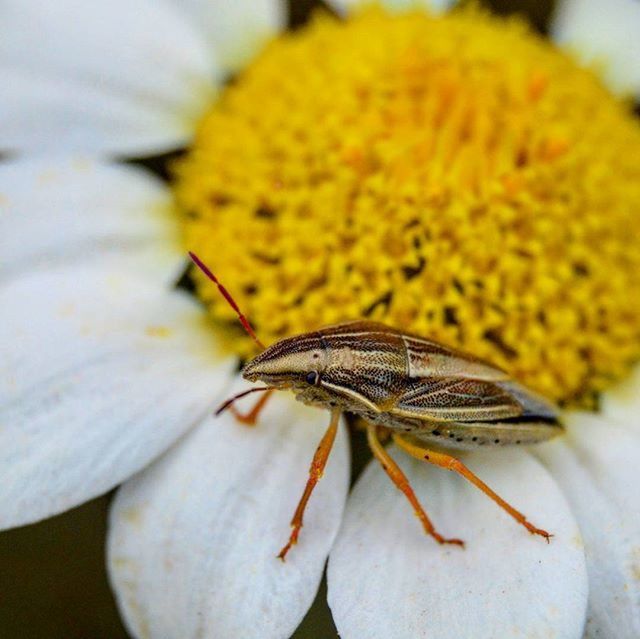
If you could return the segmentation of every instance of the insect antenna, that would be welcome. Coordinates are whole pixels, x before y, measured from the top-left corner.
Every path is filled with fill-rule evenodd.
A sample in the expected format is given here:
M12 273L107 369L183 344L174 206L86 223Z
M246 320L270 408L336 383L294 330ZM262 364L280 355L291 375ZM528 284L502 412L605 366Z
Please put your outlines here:
M216 284L220 292L236 313L240 322L244 329L259 347L264 351L265 347L259 339L248 321L239 308L232 296L220 282L208 267L193 252L189 251L189 256L196 266L203 272L206 277ZM262 389L253 389L256 390L264 390Z
M250 394L257 392L262 392L274 390L274 387L265 386L267 387L256 387L239 393L228 399L221 404L219 408L215 411L214 415L219 416L223 412L232 406L237 400L242 398Z

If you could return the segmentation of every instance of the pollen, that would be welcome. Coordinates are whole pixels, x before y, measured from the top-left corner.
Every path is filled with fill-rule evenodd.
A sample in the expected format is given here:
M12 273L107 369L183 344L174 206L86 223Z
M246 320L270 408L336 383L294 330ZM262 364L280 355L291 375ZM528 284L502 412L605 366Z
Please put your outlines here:
M628 103L609 94L593 71L581 67L518 21L495 18L474 7L435 17L420 11L391 16L374 6L343 22L322 14L304 29L278 37L223 90L200 125L191 149L174 167L174 189L182 211L185 245L209 264L228 288L265 343L341 321L369 318L454 346L491 361L527 385L564 404L589 404L601 389L622 376L640 355L640 127ZM236 317L212 284L195 273L198 294L241 355L253 354L253 342L236 330Z

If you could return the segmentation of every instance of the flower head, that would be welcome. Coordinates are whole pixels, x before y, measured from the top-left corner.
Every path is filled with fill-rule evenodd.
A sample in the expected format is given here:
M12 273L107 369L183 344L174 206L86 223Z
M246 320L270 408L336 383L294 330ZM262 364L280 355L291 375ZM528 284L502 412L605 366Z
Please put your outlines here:
M635 219L640 202L640 127L628 104L609 95L597 77L526 29L522 22L499 20L474 8L435 18L419 10L392 17L380 9L369 9L344 22L320 15L308 28L276 39L223 93L200 125L188 156L176 166L178 202L183 210L186 243L218 268L267 343L338 321L370 317L464 349L495 362L517 378L556 400L583 402L622 375L640 355L640 253L629 248L638 236ZM214 289L199 279L199 291L217 320L234 320ZM246 355L252 345L242 336L236 336L237 348Z
M278 30L282 6L270 0L167 3L139 0L98 3L4 1L1 74L8 99L0 100L0 134L3 150L56 152L40 158L4 158L0 166L0 200L4 258L0 268L0 308L9 309L0 326L0 526L18 526L61 512L123 483L111 507L108 558L112 586L130 635L141 638L282 637L292 634L314 599L329 554L328 597L337 629L345 639L471 636L554 636L579 639L586 633L635 639L640 633L637 539L640 535L638 382L602 392L601 413L567 413L567 438L528 450L470 453L464 461L502 495L556 535L549 545L537 542L467 484L390 450L441 532L467 538L467 549L440 547L427 538L377 464L369 464L349 497L349 437L340 423L325 474L308 505L303 533L284 567L276 557L327 416L281 396L272 399L254 430L236 423L228 412L212 423L210 411L234 391L237 359L221 352L223 332L246 354L249 348L230 330L212 331L199 302L169 283L184 266L184 240L221 274L266 342L339 319L369 316L474 351L556 398L581 401L612 379L638 354L637 237L636 231L638 131L625 104L609 95L592 73L579 68L516 22L500 22L472 9L439 18L417 12L394 18L377 8L339 22L324 17L295 34L277 38L252 62L258 44L241 38ZM195 136L193 147L174 168L173 191L146 171L112 160L174 149ZM201 280L197 292L222 327L232 316ZM62 157L79 150L96 158ZM226 89L214 85L235 73Z

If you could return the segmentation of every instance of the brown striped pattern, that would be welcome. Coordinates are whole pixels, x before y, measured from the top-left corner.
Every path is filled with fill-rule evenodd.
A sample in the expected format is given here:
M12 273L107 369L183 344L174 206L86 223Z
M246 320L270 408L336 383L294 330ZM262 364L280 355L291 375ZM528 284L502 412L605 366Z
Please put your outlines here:
M358 321L330 327L277 342L246 365L243 375L252 381L260 380L269 385L292 387L302 402L328 407L337 406L391 428L414 432L424 430L422 424L446 423L459 429L465 429L465 421L475 433L485 422L488 428L509 430L517 443L520 424L523 438L529 441L538 428L542 439L548 437L548 426L556 423L556 411L548 402L509 379L504 372L484 361L414 335L406 335L396 329L374 322Z

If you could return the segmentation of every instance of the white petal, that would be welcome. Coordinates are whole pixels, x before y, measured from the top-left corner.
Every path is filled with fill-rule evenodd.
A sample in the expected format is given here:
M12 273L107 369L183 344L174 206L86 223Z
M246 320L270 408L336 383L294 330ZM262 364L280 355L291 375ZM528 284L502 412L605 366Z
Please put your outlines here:
M586 62L595 62L602 65L610 87L617 92L630 92L640 96L640 3L634 0L561 0L557 4L552 26L552 35L557 42L575 49L579 56Z
M381 3L384 7L393 12L403 12L408 10L425 8L437 13L446 11L449 8L456 4L457 0L382 0ZM327 3L342 13L347 13L361 6L366 6L371 3L366 0L331 0Z
M194 303L177 293L169 293L112 265L112 270L89 267L61 269L15 280L0 289L0 306L3 310L3 320L0 324L0 481L0 528L32 522L62 511L107 491L146 465L198 420L225 390L233 361L221 358L205 329L202 314Z
M108 2L86 2L82 0L57 0L53 3L31 0L4 0L0 9L0 82L4 92L0 107L0 148L41 152L60 150L138 155L160 152L182 144L191 137L197 120L212 97L220 73L209 46L189 20L170 4L151 0L112 0Z
M538 454L554 475L570 502L583 534L585 545L590 585L587 637L599 638L634 639L640 636L640 437L628 430L593 414L575 413L567 418L568 434L566 438L540 446Z
M31 160L0 163L0 235L3 241L3 252L0 267L0 279L22 272L31 272L37 268L101 259L111 255L143 257L150 254L149 266L156 269L157 278L175 274L176 265L185 262L179 241L178 219L175 214L170 193L162 183L144 171L130 167L102 164L94 161L61 159Z
M588 589L580 534L559 489L541 465L523 451L489 451L467 455L464 462L502 496L524 512L534 523L555 534L550 544L532 536L478 490L459 477L411 459L393 447L390 452L407 473L419 498L441 535L464 538L467 547L440 546L424 534L403 495L393 487L377 463L372 462L357 483L348 501L345 519L328 563L329 601L340 636L346 639L403 639L413 637L507 639L511 637L581 638Z
M228 70L237 71L251 59L269 37L275 34L286 25L286 0L236 0L232 2L225 0L174 0L177 6L184 10L204 32L214 49L221 66Z
M298 544L292 548L284 564L275 557L290 533L288 524L303 489L314 450L328 424L328 413L306 408L285 397L275 397L253 429L237 423L227 414L215 420L208 419L164 458L120 489L112 510L108 543L110 575L122 614L133 636L150 638L283 639L291 635L310 605L319 585L326 557L338 528L346 497L349 473L348 446L345 430L341 426L325 473L309 502Z
M611 418L640 435L640 366L636 366L627 379L601 394L601 410L604 415Z

